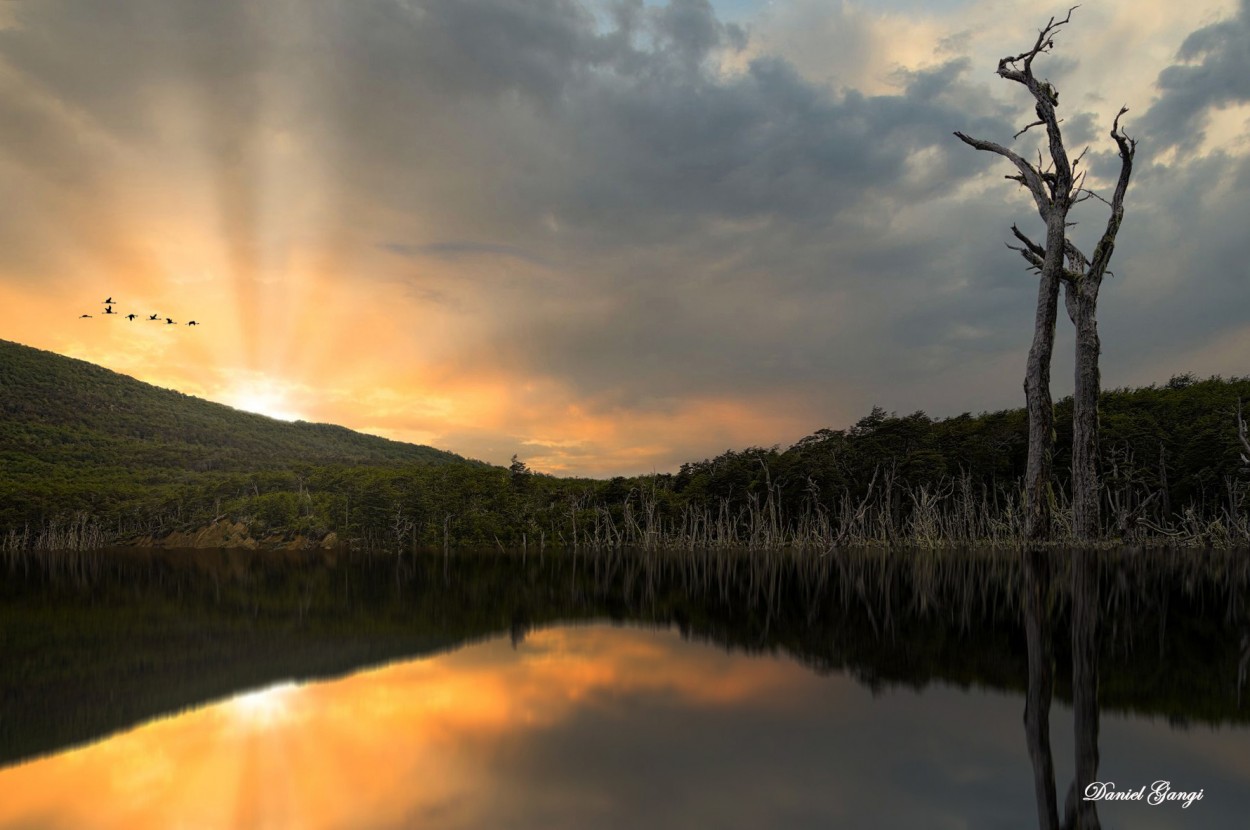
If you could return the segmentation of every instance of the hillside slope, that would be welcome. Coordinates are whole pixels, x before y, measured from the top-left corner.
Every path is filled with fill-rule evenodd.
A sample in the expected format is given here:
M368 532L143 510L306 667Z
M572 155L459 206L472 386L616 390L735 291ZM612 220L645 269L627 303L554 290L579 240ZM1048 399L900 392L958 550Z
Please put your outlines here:
M9 473L51 464L120 466L132 469L176 467L192 471L284 469L296 464L428 464L467 463L463 457L424 446L397 442L332 425L275 420L144 383L90 363L0 340L0 455Z
M157 387L86 362L0 340L0 529L42 528L80 516L109 521L116 535L152 528L153 517L164 517L156 525L167 529L212 519L225 497L273 489L267 480L280 477L283 488L298 482L301 469L366 469L380 472L432 468L491 469L485 464L428 447L361 434L339 426L301 422L288 423Z

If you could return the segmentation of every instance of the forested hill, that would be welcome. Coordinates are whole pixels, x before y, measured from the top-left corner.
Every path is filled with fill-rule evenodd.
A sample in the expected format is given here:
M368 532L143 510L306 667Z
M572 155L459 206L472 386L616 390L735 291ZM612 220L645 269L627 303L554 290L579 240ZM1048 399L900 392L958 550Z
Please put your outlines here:
M935 419L921 412L901 416L876 409L847 429L822 429L787 448L750 448L684 464L674 473L595 481L532 474L523 462L498 468L429 448L389 441L328 425L282 422L156 388L87 363L0 341L0 551L32 547L89 547L144 539L163 544L320 543L389 550L455 544L501 546L647 545L689 548L736 544L761 547L860 544L1012 543L1021 539L1020 483L1028 435L1023 409ZM1250 406L1250 378L1206 379L1184 374L1156 387L1109 390L1099 400L1102 528L1108 539L1211 545L1250 544L1250 473L1244 471L1236 425L1239 398ZM1065 539L1071 440L1071 399L1055 403L1054 538Z
M287 469L299 464L360 464L377 465L471 463L453 453L357 433L339 426L301 422L290 423L242 411L166 389L159 388L87 362L0 340L0 461L7 478L59 470L107 467L154 473L162 471L224 472Z

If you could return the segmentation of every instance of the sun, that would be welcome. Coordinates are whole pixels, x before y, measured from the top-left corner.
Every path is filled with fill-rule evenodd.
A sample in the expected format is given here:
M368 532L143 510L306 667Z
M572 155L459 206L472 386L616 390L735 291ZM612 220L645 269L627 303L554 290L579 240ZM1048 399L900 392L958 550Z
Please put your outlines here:
M302 416L293 409L286 396L277 386L256 382L236 387L228 394L225 402L232 407L279 420L290 421L301 420Z
M230 711L238 724L255 729L265 729L274 727L290 719L292 715L293 698L298 689L298 685L290 681L236 696L229 700Z

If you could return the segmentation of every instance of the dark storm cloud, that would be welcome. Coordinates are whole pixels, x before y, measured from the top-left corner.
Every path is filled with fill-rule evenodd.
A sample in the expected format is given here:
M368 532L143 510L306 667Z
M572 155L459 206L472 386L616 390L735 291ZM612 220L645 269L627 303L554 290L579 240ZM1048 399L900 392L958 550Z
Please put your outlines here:
M1207 118L1214 110L1250 101L1250 2L1242 1L1234 17L1198 29L1184 39L1175 64L1160 71L1156 84L1160 95L1140 119L1125 116L1129 133L1139 140L1139 150L1113 267L1116 274L1103 288L1107 299L1101 312L1105 361L1137 382L1162 381L1159 365L1206 374L1210 369L1177 362L1244 327L1250 275L1244 256L1244 217L1250 214L1250 156L1231 154L1227 148L1203 155L1195 154L1206 138ZM1114 152L1104 151L1093 158L1095 172L1110 180L1120 167ZM1153 163L1160 154L1174 146L1178 152L1169 165ZM1244 371L1244 362L1235 360L1234 371ZM1104 219L1099 219L1090 230L1100 230Z
M782 60L758 59L739 75L718 73L714 59L742 48L743 31L717 21L708 2L684 0L659 9L626 2L611 6L614 28L604 30L586 7L570 0L429 0L418 3L128 3L106 11L90 3L23 3L20 25L0 42L0 54L31 81L114 133L142 145L150 142L157 92L170 82L204 111L205 141L238 165L248 157L249 138L289 119L341 163L340 190L368 189L371 196L403 205L439 196L439 212L449 219L478 219L499 235L524 238L543 217L588 233L574 244L632 245L689 232L710 219L768 217L819 224L855 205L865 190L913 199L942 178L966 174L984 164L947 141L951 129L979 127L1002 114L968 96L957 102L950 91L967 65L961 61L909 77L903 96L833 95L804 81ZM936 150L928 183L908 184L904 160L926 146ZM481 245L512 244L512 240L485 239Z
M705 0L650 6L636 0L590 4L569 0L377 0L373 2L145 0L110 4L43 0L18 4L16 27L0 33L0 59L9 70L0 131L5 157L49 181L69 177L84 194L104 195L119 152L136 164L161 162L174 148L161 123L171 106L185 108L212 180L236 272L245 277L261 267L265 215L256 184L277 162L298 163L303 197L324 204L316 238L361 247L394 266L387 274L351 269L357 280L420 273L420 293L474 318L481 355L506 355L509 370L550 375L604 408L669 405L682 396L752 396L798 388L824 404L836 396L858 409L896 399L892 387L922 377L945 379L931 410L977 408L991 387L1006 390L991 403L1016 400L1018 379L985 376L979 363L1026 349L1035 288L1020 259L1003 246L1013 220L1028 229L1036 212L1017 188L998 179L1003 160L970 150L951 135L955 129L1004 143L1032 116L1016 95L1004 106L986 91L993 67L972 67L955 36L938 45L946 63L896 74L891 94L867 94L843 83L815 84L782 55L753 55L745 30L721 21ZM1196 133L1202 112L1247 98L1247 3L1235 18L1199 30L1184 42L1179 63L1160 74L1161 99L1129 130L1144 140L1116 268L1123 273L1176 258L1156 255L1176 215L1207 217L1195 233L1232 281L1218 296L1224 310L1238 307L1237 218L1250 210L1243 185L1223 194L1217 219L1184 194L1217 183L1207 168L1178 169L1166 177L1146 163L1147 155ZM1070 146L1090 143L1095 172L1115 174L1104 117L1075 110L1065 123ZM485 261L492 273L542 270L543 278L471 283L464 275ZM1206 300L1190 293L1178 324L1198 338ZM0 257L18 262L26 238L46 246L49 233L12 233ZM1058 83L1081 73L1080 63L1056 54L1046 67ZM9 228L37 224L27 211ZM1247 175L1231 160L1224 173ZM177 209L177 186L165 198Z
M723 80L683 70L673 72L658 85L652 77L616 77L613 83L587 86L570 104L565 120L576 168L588 174L573 180L555 207L575 224L608 225L648 239L692 232L710 220L768 218L820 227L840 212L856 208L865 195L877 194L900 200L925 197L951 178L969 173L981 164L945 141L955 128L986 121L983 107L960 112L944 97L964 67L959 61L911 78L903 96L869 96L852 91L837 98L803 80L783 60L758 59L743 73ZM935 154L926 162L930 177L912 182L905 162L909 155L929 147Z
M121 139L142 142L151 129L162 92L174 91L206 109L206 122L243 111L256 112L260 106L259 93L272 57L270 5L233 2L199 3L188 0L137 0L108 4L66 0L15 3L16 26L0 32L0 58L36 90L65 106L88 123Z
M525 314L502 313L496 336L523 368L555 374L607 408L629 403L660 406L682 394L729 394L830 377L831 365L877 360L886 352L895 367L916 365L881 328L929 303L934 261L944 261L975 282L1002 279L1002 271L980 271L948 215L941 234L892 218L913 204L939 197L992 162L960 145L950 133L963 128L1006 141L1015 130L1012 114L965 82L966 58L898 76L899 94L836 93L806 81L781 58L756 58L739 71L723 71L720 61L740 54L742 33L717 21L706 3L688 2L657 9L622 2L599 22L562 4L535 5L528 25L483 53L474 32L507 30L510 4L424 4L400 26L363 26L353 16L335 35L339 58L368 72L373 86L338 86L332 109L368 108L325 126L334 133L365 122L358 140L336 140L345 181L368 182L372 197L415 206L437 200L437 214L426 216L433 239L383 242L392 252L448 257L472 252L506 254L566 271L570 281L559 301L529 303ZM446 37L440 49L424 47Z
M1178 63L1163 70L1156 81L1161 94L1142 120L1143 132L1150 135L1153 146L1149 152L1160 152L1175 145L1182 151L1194 149L1201 145L1205 132L1205 117L1214 109L1250 101L1250 0L1242 0L1234 17L1196 30L1184 40L1177 56Z
M1113 360L1146 366L1164 364L1245 325L1247 300L1250 295L1250 269L1244 257L1245 216L1250 215L1250 158L1214 154L1171 169L1155 167L1143 169L1136 203L1131 204L1117 247L1116 276L1104 288L1113 298L1104 307L1104 350ZM1245 372L1244 361L1238 361L1237 371ZM1205 367L1188 367L1202 374Z

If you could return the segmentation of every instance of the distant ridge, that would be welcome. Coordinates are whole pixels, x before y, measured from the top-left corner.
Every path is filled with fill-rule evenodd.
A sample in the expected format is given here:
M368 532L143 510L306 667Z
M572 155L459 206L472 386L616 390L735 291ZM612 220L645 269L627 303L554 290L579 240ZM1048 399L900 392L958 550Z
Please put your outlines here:
M281 421L155 386L84 361L0 339L0 458L1 478L37 475L42 471L64 475L64 469L111 468L132 472L151 471L237 472L288 469L301 465L365 464L370 466L464 464L485 466L450 452L359 433L337 425Z

